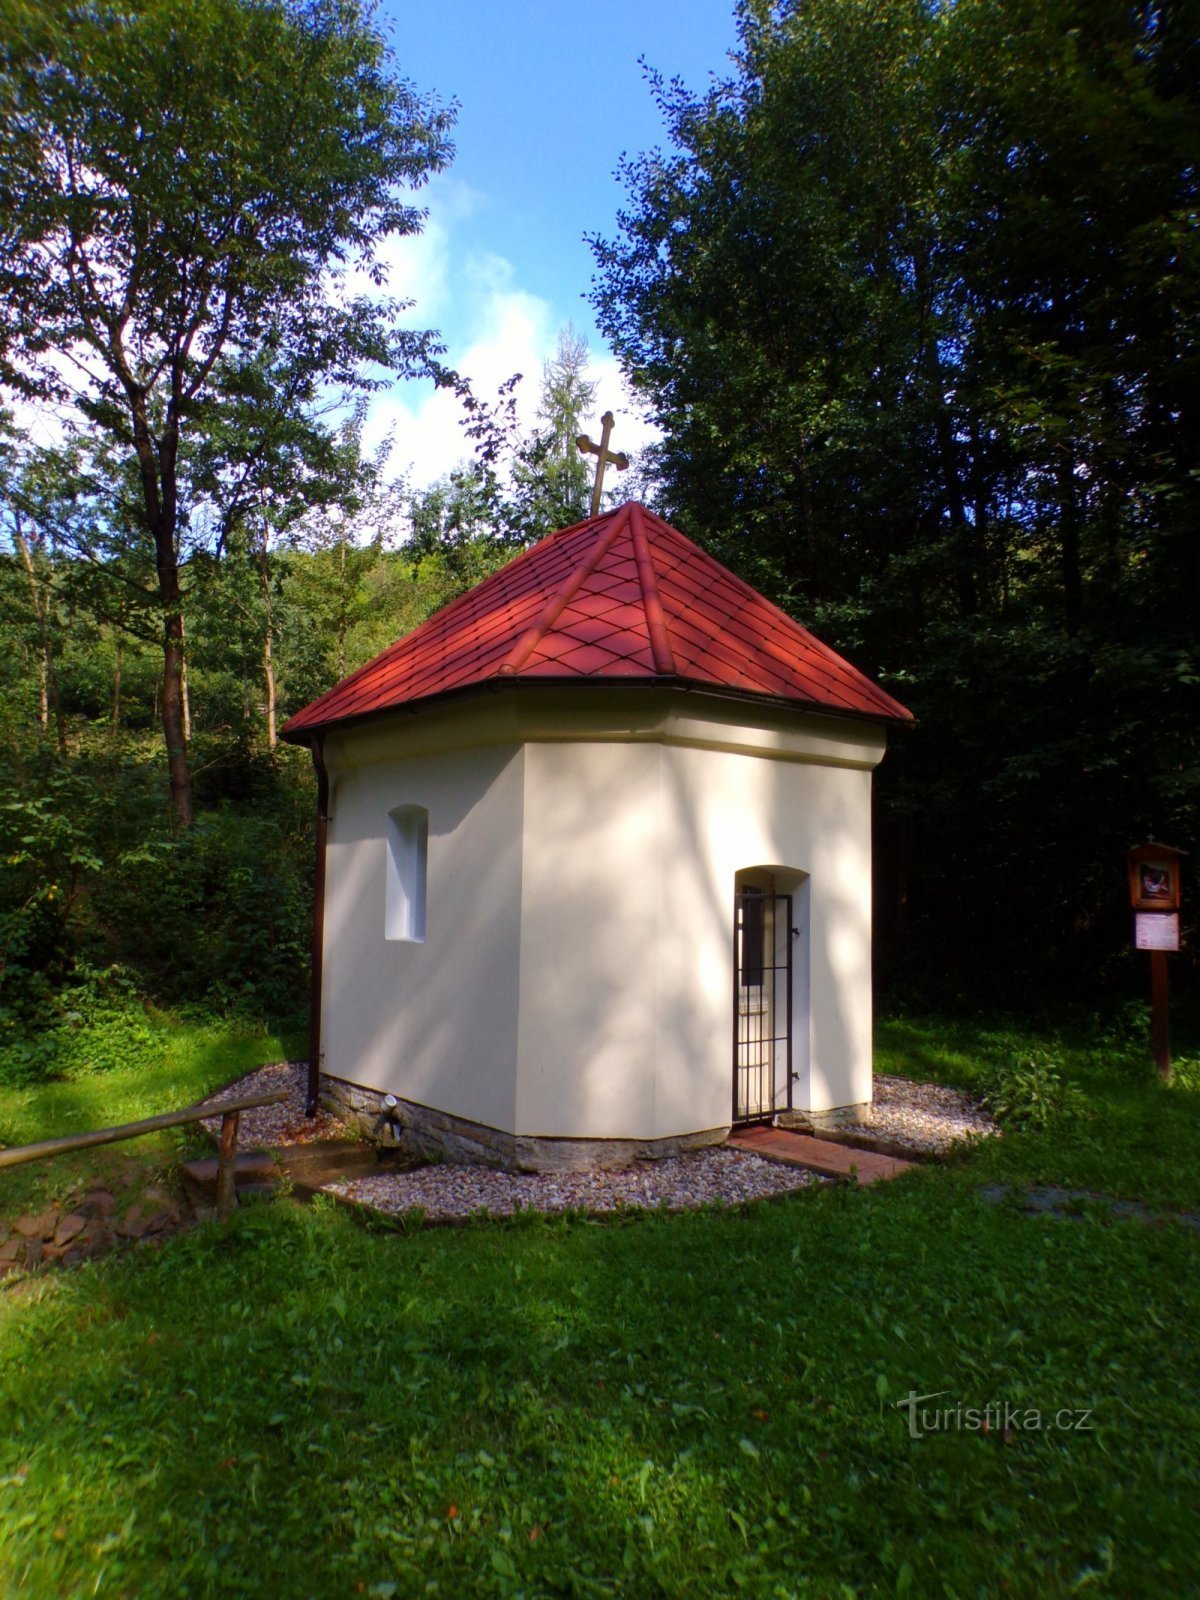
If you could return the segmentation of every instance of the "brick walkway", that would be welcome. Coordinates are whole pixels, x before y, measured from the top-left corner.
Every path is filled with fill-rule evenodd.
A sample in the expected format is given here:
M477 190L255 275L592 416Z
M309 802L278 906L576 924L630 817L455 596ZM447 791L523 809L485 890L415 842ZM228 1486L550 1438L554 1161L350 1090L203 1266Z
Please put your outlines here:
M748 1151L766 1159L809 1168L829 1177L842 1178L853 1176L860 1186L898 1176L915 1164L906 1160L844 1145L807 1135L766 1126L752 1126L733 1131L727 1141L730 1146Z

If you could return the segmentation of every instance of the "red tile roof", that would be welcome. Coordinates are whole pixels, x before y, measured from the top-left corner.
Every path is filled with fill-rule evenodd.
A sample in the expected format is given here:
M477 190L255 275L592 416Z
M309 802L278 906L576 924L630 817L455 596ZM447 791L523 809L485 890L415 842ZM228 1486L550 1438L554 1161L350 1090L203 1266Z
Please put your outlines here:
M674 682L873 719L909 721L912 714L874 683L654 513L632 503L547 537L443 609L286 722L281 734L299 743L318 729L464 690L511 681L581 681Z

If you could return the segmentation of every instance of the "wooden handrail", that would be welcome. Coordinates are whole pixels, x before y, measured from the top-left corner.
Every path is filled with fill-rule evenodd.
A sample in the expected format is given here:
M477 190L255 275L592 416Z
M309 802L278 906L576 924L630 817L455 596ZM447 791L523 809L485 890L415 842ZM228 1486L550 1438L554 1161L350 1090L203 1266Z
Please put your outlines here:
M217 1191L218 1217L224 1221L231 1214L235 1200L234 1180L239 1112L278 1103L289 1096L286 1089L271 1092L217 1103L204 1102L177 1112L166 1113L131 1123L58 1138L30 1145L0 1149L0 1169L21 1165L38 1159L114 1143L150 1132L219 1117L221 1121Z

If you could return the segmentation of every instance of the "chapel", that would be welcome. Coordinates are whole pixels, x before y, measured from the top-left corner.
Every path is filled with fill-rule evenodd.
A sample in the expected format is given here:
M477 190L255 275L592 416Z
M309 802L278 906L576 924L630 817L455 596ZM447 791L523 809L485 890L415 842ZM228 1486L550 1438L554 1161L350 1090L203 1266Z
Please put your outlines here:
M891 729L912 719L899 702L648 508L632 502L545 537L291 718L282 737L311 747L320 785L310 1101L320 1097L377 1139L513 1169L556 1170L669 1154L725 1139L733 1125L763 1121L829 1123L856 1115L872 1099L871 786Z

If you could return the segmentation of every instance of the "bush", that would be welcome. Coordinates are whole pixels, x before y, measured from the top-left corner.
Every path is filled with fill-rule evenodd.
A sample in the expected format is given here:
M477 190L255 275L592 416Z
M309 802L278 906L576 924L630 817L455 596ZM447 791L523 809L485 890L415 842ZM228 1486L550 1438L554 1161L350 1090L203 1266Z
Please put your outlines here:
M1043 1130L1058 1122L1080 1116L1086 1110L1086 1100L1079 1088L1065 1079L1061 1060L1055 1053L1047 1052L1025 1052L1013 1058L993 1074L982 1100L998 1122L1008 1126Z
M258 1017L291 1015L302 1003L308 968L311 918L311 843L308 836L309 807L303 807L303 823L285 795L261 800L252 811L227 804L200 816L187 833L159 842L152 856L109 872L93 889L93 911L113 931L123 957L144 974L153 994L169 1003L198 1002L210 1010L235 1011Z
M26 1021L12 1011L0 1011L0 1085L14 1087L137 1066L149 1066L162 1051L148 1020L145 1005L133 975L117 965L100 971L80 963L73 980L46 1003L46 1026L31 1031Z

